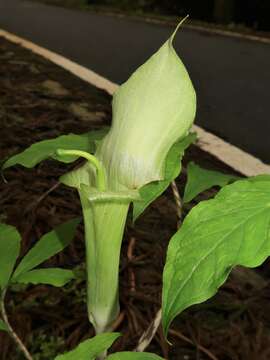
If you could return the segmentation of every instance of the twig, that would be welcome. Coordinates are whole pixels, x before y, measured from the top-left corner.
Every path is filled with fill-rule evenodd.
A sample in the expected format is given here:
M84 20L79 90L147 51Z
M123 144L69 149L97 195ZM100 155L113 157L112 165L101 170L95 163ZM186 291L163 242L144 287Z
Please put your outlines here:
M117 330L117 329L123 321L125 317L125 312L122 311L119 315L118 317L112 325L111 327L111 331L113 332Z
M17 345L23 353L26 359L30 360L34 360L33 359L31 355L25 346L22 341L16 333L10 324L8 318L5 307L5 299L6 291L5 289L2 293L1 300L1 311L2 317L9 331L10 336L11 336Z
M157 313L154 319L149 326L145 332L144 332L139 340L138 344L134 351L139 352L143 352L150 343L155 335L158 329L161 322L162 313L161 308ZM177 225L178 229L181 225L182 209L182 201L175 181L172 181L171 186L173 193L175 201L176 207L176 211L178 219Z
M1 163L1 172L0 170L1 177L4 183L7 184L8 182L9 181L5 178L2 168L3 163L2 165Z
M163 354L163 358L166 360L170 359L169 358L169 345L164 336L162 327L161 326L158 328L158 332L160 340L160 344Z
M162 314L161 308L157 313L154 320L152 321L150 325L140 338L137 346L134 350L134 351L139 352L143 352L151 342L157 331L161 322ZM172 329L169 329L169 333L174 336L190 344L194 345L203 353L209 357L209 359L214 360L218 360L218 358L203 346L197 343L195 343L180 332Z
M134 249L136 240L134 237L132 237L129 244L127 252L127 257L130 263L132 261L134 257L133 254ZM137 291L136 290L136 283L135 274L132 268L130 266L128 269L129 273L130 283L130 290L133 292Z
M184 341L197 347L200 351L206 355L212 360L218 360L218 358L208 350L204 347L201 345L196 343L196 344L191 340L180 332L172 329L169 329L169 333L174 336Z
M30 204L26 210L27 212L37 207L39 204L41 202L53 191L61 185L61 182L57 182L51 187L37 199L32 203Z
M171 184L172 191L173 193L176 206L176 212L178 220L177 225L178 229L179 228L181 224L182 212L182 202L181 197L179 193L178 188L175 181L172 181Z
M160 308L151 324L150 325L145 332L144 332L139 340L137 347L133 350L136 352L143 352L147 347L150 343L155 335L161 322L161 318L162 312Z
M25 213L27 213L36 208L50 193L56 189L61 185L60 181L59 181L52 186L44 193L38 198L30 204L29 204L25 210Z
M133 329L132 333L133 332L137 334L138 332L139 326L135 311L133 309L132 302L131 304L127 306L127 311L129 315L130 319L129 321L131 322Z

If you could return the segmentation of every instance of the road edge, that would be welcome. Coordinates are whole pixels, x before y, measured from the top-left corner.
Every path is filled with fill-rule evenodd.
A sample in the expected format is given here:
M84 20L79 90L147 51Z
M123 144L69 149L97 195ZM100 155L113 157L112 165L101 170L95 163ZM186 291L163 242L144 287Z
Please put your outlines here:
M265 164L259 159L252 155L229 143L208 131L194 124L193 128L198 134L198 147L214 156L235 170L247 176L255 176L261 174L270 174L270 165ZM40 46L26 39L1 29L0 30L0 36L29 50L43 57L61 67L85 81L107 92L111 95L116 91L119 85L89 69L74 62L65 57Z
M187 23L182 25L184 28L208 34L216 35L220 36L229 37L250 41L257 42L270 45L270 38L262 36L242 33L238 31L233 31L211 27L205 25L205 26L197 24L189 24ZM143 17L135 15L131 15L123 13L119 13L111 11L107 11L105 10L100 12L90 9L89 12L97 14L100 14L113 17L124 18L129 18L132 20L138 21L165 26L169 26L176 27L179 21L169 20L165 20L149 16L143 16ZM181 18L179 15L179 19Z

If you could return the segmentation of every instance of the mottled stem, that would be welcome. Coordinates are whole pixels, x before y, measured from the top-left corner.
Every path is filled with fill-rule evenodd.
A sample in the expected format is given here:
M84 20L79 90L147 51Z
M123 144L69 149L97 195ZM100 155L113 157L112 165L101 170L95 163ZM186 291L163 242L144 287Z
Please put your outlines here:
M177 185L175 181L172 181L171 186L173 193L175 201L176 207L176 212L178 220L177 225L178 229L181 225L182 211L182 200L179 192L178 189Z

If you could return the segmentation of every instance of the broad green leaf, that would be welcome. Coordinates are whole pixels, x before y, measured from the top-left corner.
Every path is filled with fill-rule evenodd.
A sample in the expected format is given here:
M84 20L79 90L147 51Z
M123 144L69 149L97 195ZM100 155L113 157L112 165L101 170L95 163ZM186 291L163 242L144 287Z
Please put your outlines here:
M169 326L175 316L191 305L200 303L208 299L216 293L218 288L223 284L234 266L239 265L250 267L255 267L261 264L270 254L270 176L268 182L258 178L257 182L255 178L238 181L233 184L225 186L214 199L202 202L193 208L185 219L181 228L173 237L169 244L166 263L163 276L163 325L166 335Z
M35 284L46 284L58 287L64 286L68 282L76 277L73 271L57 268L40 268L42 269L37 269L29 271L20 275L16 277L15 282L17 283L30 284L28 283Z
M7 326L4 321L0 319L0 331L4 331L8 332L9 331L7 327Z
M240 178L232 175L228 175L217 171L209 170L202 168L193 162L189 162L187 169L187 182L184 193L183 202L185 203L189 202L193 199L200 193L214 186L222 187L232 182L240 179Z
M170 150L167 156L165 164L165 169L164 180L153 182L142 187L139 191L142 201L138 201L133 203L133 221L135 221L142 213L156 198L162 194L173 180L180 174L181 168L181 160L184 154L185 149L191 144L195 142L196 138L196 133L191 133L180 141L174 144Z
M69 352L57 356L54 360L95 360L98 355L107 350L120 335L120 333L103 333L92 338L84 341L78 345L75 349Z
M160 356L151 353L143 352L117 352L119 353L115 353L107 357L107 360L161 360L164 358L158 357Z
M59 252L63 250L72 240L74 236L78 223L79 225L80 219L76 218L59 225L55 229L44 235L41 238L29 251L24 257L21 261L16 269L12 278L12 281L15 282L19 276L31 270Z
M8 225L0 223L0 289L4 289L8 283L14 267L15 263L20 251L20 242L21 238L18 232L15 227Z
M94 152L96 147L95 142L102 139L107 132L107 129L100 129L102 130L94 131L80 135L73 134L63 135L53 139L40 141L32 145L22 152L13 156L6 161L3 166L3 169L5 169L15 165L21 165L28 168L32 168L33 167L42 161L48 158L51 158L67 163L77 160L77 156L56 156L55 151L60 148L63 149L73 149L85 151L92 153Z
M160 49L135 71L129 79L117 89L113 97L113 122L110 130L103 140L101 145L98 149L97 154L107 171L110 190L122 190L121 186L130 189L137 189L147 184L164 178L164 165L166 157L173 144L187 135L194 120L196 108L196 96L193 86L186 69L173 47L173 39L181 22L171 37L162 45Z
M270 175L266 174L262 174L257 176L251 177L248 179L251 181L270 181Z

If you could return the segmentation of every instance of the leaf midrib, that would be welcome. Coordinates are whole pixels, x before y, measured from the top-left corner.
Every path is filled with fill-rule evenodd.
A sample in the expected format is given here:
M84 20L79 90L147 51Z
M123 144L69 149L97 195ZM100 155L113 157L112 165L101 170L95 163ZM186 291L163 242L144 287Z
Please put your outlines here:
M206 260L212 253L223 241L223 240L240 227L246 222L254 216L258 215L261 212L263 212L268 209L264 208L248 217L249 218L245 218L242 222L238 223L235 227L231 229L229 233L227 233L210 249L208 253L204 254L206 255L200 259L199 260L197 264L193 268L189 275L183 283L181 287L178 291L174 299L171 303L167 312L167 314L169 314L177 299L179 295L187 284L191 278L202 262ZM167 293L169 294L171 290L172 287L170 286L168 291ZM176 272L174 268L174 271L172 278L174 277ZM178 249L177 253L180 250Z

